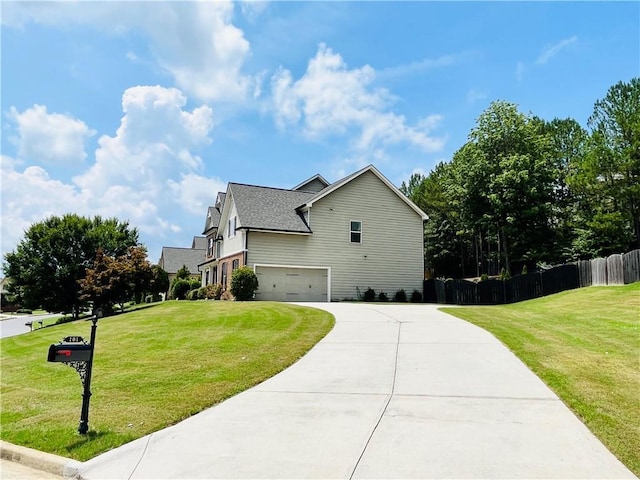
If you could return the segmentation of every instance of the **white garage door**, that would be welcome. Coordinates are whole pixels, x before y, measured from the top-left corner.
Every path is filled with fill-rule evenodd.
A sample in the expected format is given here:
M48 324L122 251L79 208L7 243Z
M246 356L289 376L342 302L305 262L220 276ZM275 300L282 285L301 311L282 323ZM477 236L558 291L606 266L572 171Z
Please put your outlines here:
M290 302L300 301L305 302L326 302L328 286L328 268L303 268L287 267L257 266L255 270L258 278L259 286L255 296L257 300L283 301Z

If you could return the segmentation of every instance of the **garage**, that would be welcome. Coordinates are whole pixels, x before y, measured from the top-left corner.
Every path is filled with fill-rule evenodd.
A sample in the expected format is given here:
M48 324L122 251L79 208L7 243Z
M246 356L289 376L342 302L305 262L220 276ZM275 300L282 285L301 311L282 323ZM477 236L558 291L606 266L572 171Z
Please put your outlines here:
M329 297L329 267L323 267L274 266L269 265L256 265L255 270L259 284L256 294L256 300L262 300L292 302L327 302Z

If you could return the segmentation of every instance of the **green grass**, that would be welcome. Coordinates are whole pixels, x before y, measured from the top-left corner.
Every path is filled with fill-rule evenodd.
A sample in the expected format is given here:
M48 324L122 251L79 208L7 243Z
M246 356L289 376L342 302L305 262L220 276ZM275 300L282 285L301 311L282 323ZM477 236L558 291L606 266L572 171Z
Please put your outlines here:
M592 287L569 291L547 297L510 305L483 307L442 308L446 312L475 324L491 332L522 360L577 414L596 436L636 475L640 475L640 283L617 287Z
M9 442L83 461L135 439L173 424L267 379L293 363L331 330L335 321L328 312L280 303L258 302L202 302L172 301L98 321L89 422L90 431L86 437L76 433L80 414L82 387L78 374L67 365L46 362L48 347L68 335L80 335L89 340L91 322L79 321L36 330L27 334L0 340L1 356L1 438Z

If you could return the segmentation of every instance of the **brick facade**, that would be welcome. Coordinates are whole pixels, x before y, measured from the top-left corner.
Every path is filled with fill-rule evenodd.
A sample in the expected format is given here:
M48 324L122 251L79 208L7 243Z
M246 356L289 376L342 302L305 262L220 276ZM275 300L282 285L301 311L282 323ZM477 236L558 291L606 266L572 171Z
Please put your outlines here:
M219 282L223 287L226 291L230 287L231 283L231 277L234 270L234 261L237 261L236 268L244 266L244 252L240 252L233 255L226 257L220 259L218 263L218 278Z

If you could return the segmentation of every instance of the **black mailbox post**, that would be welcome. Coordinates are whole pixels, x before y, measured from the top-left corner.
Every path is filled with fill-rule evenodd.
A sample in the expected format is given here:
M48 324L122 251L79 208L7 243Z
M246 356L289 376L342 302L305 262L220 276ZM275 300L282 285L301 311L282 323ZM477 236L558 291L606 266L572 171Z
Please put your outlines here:
M90 343L87 344L81 336L72 336L64 338L62 343L50 345L47 358L47 362L58 362L66 364L74 368L78 373L83 385L83 400L79 427L78 428L78 433L85 435L88 431L89 401L91 396L90 386L96 333L98 316L92 317L91 338Z

